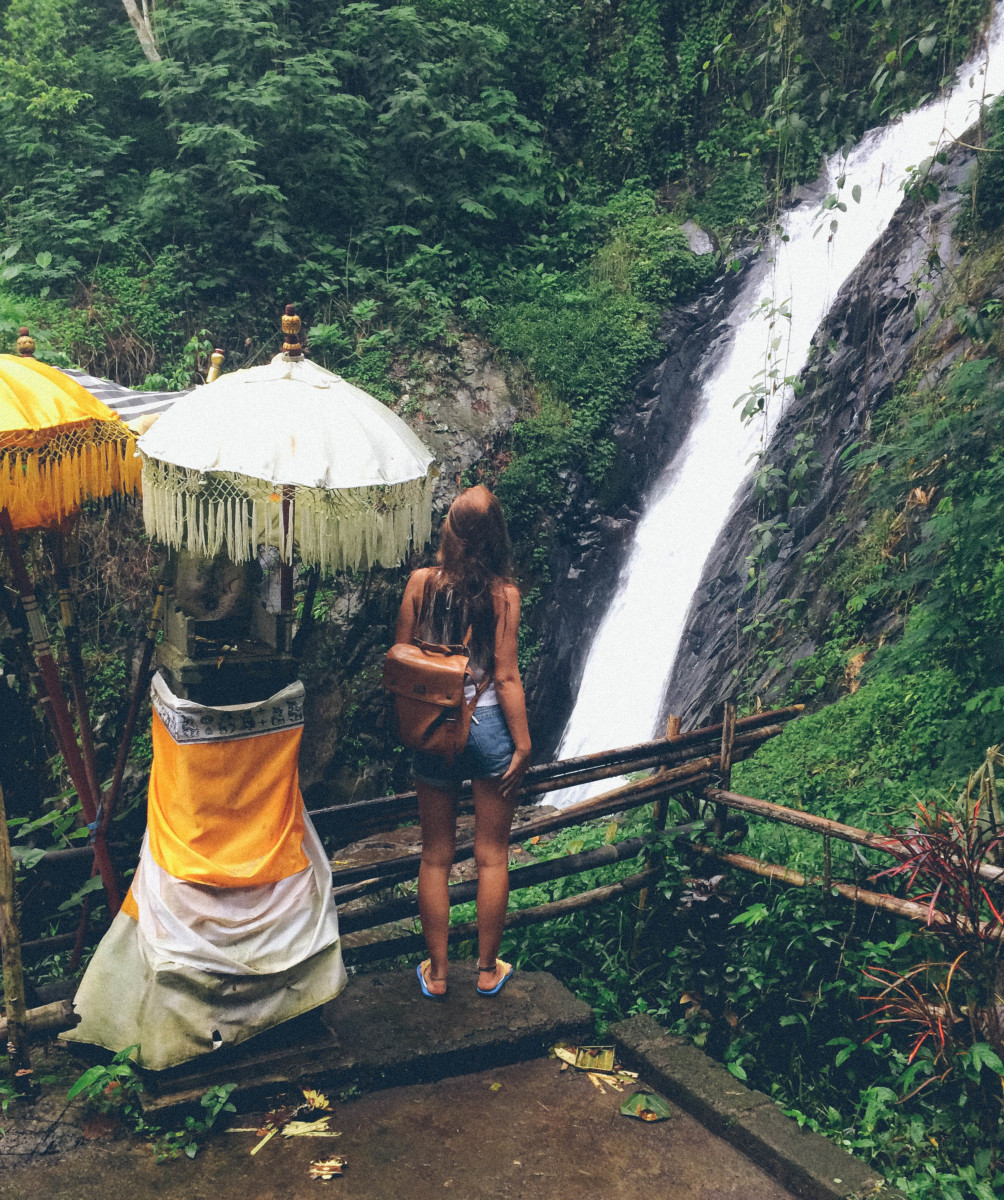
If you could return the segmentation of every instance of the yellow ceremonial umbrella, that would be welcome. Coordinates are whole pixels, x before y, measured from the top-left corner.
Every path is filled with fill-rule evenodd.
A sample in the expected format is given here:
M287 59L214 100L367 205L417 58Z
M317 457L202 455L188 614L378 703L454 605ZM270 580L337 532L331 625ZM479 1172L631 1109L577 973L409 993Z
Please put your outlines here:
M61 371L31 357L35 344L23 328L18 339L19 356L0 354L0 528L25 617L32 650L46 694L47 710L86 819L94 827L102 797L96 776L79 652L71 609L68 578L57 579L83 752L78 744L52 652L18 540L17 531L41 527L63 531L65 521L79 510L82 501L138 492L142 475L133 435L114 411ZM113 912L118 908L117 888L102 829L95 829L95 856ZM61 545L56 556L57 567L62 567Z
M0 509L7 509L14 529L57 526L86 500L107 498L116 493L132 494L140 491L141 463L135 453L133 435L116 413L69 376L31 357L0 354Z

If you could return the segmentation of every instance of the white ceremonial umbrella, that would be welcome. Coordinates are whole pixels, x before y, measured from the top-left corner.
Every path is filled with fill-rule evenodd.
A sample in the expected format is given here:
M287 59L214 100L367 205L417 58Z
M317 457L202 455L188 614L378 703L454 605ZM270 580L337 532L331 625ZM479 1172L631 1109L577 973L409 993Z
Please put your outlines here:
M232 372L178 400L136 443L143 456L143 512L148 536L210 558L222 550L235 562L251 559L262 544L279 548L286 562L291 562L295 546L302 563L330 570L400 564L411 546L422 546L431 536L431 452L401 419L368 393L306 359L282 353L265 366Z

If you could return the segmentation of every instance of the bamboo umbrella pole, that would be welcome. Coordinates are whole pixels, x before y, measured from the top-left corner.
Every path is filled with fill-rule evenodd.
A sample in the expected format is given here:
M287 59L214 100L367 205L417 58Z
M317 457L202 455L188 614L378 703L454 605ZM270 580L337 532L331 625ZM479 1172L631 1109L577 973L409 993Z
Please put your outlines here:
M56 530L50 540L60 613L60 620L66 648L66 658L84 765L90 787L95 809L99 807L101 800L89 706L85 684L82 653L69 572L66 561L64 535Z
M50 710L72 782L79 796L86 820L94 829L94 855L106 893L111 914L115 916L120 905L118 887L105 840L94 824L97 817L85 770L48 638L8 510L4 506L0 511L0 529L7 544L11 567L29 629L35 658L50 702Z
M293 556L295 512L295 488L288 484L282 486L281 513L281 523L283 544L280 565L280 618L279 639L281 651L286 654L292 653L292 636L294 595Z
M27 1043L26 1010L20 936L17 915L15 873L10 844L3 791L0 785L0 949L7 1027L7 1049L13 1085L19 1094L28 1095L31 1089L31 1067Z
M99 831L106 836L118 802L132 738L142 697L145 692L160 625L168 583L168 558L166 554L161 563L153 606L147 627L139 664L133 682L129 705L110 785L106 793Z

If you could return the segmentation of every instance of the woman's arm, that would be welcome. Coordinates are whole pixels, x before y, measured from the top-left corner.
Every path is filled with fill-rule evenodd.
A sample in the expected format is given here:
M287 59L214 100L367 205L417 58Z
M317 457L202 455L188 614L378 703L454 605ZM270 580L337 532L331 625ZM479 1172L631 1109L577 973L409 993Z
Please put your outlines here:
M395 643L411 643L417 630L426 580L431 568L420 568L412 573L407 583L396 627Z
M505 584L494 596L496 624L494 683L497 696L508 726L515 748L510 764L500 781L502 795L507 799L514 798L529 764L531 748L524 693L517 663L517 635L520 616L520 597L517 587Z

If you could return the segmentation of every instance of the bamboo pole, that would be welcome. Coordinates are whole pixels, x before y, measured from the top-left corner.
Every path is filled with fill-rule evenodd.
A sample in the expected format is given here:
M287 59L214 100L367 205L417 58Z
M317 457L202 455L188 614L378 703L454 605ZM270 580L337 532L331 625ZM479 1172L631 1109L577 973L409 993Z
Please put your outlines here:
M831 882L830 891L850 901L888 912L893 915L940 929L954 928L951 917L928 905L864 889L855 885ZM808 876L786 867L736 852L724 852L699 843L693 843L694 851L712 857L724 864L790 886L802 888L821 887L825 881L820 877ZM976 928L967 920L961 918L957 925L962 932L990 940L1004 940L1004 927Z
M24 1030L28 1035L56 1030L62 1030L70 1028L77 1023L77 1016L74 1011L72 1000L61 1000L25 1011ZM4 1017L0 1022L0 1042L8 1037L8 1021Z
M662 748L643 759L625 764L620 762L555 777L541 774L545 767L531 768L519 793L520 798L524 799L624 774L626 770L636 771L673 765L680 759L685 760L679 765L686 765L687 756L697 752L688 747L681 750L661 742L655 744ZM417 798L414 790L379 798L342 805L309 809L309 814L316 825L326 819L340 820L355 830L363 826L369 828L368 819L382 819L396 823L416 813ZM779 734L784 727L779 724L743 732L736 736L734 747L746 751ZM461 812L469 806L471 793L469 785L460 791L459 801ZM711 750L718 739L717 733L713 739L707 739L707 751ZM560 763L546 766L564 766Z
M618 811L624 810L682 789L701 785L709 779L718 759L706 758L667 771L664 777L655 776L621 787L558 811L526 822L510 832L509 843L577 824ZM333 872L333 881L336 886L377 878L384 879L384 885L414 876L421 858L420 853L398 857L381 863L370 863ZM473 851L474 839L466 839L456 845L457 857Z
M724 788L728 789L731 779L731 772L736 735L736 705L726 700L723 707L723 715L719 770ZM716 832L720 837L724 830L726 811L722 805L716 805Z
M8 510L4 506L0 511L0 530L6 542L12 570L28 626L35 658L50 704L50 708L69 774L80 799L86 820L93 827L97 816L84 766L46 631ZM105 890L111 915L115 916L121 904L114 871L104 838L95 827L93 851Z
M630 953L630 961L636 961L640 952L640 941L643 923L649 900L649 889L646 885L640 891ZM665 826L668 810L668 797L661 797L653 802L652 819L654 833L661 833ZM667 743L680 736L681 718L675 714L669 714L666 721L665 734ZM645 866L650 869L656 865L656 856L650 851L645 858ZM661 768L657 774L661 774L666 768Z
M277 639L280 651L285 654L292 654L292 629L294 617L293 607L294 599L293 552L295 513L295 488L291 485L282 485L281 496L281 523L283 542L282 553L280 561L280 610L277 628Z
M323 828L323 820L338 818L355 831L366 829L369 833L393 829L402 821L417 814L417 794L412 791L345 805L307 810L313 822ZM784 727L777 725L736 736L734 761L739 761L768 737L776 736ZM91 847L73 847L45 852L40 864L72 861L92 854ZM524 788L519 797L543 795L556 788L542 781L531 790ZM469 786L461 791L460 811L470 811L470 806L465 804L463 797L471 795ZM594 778L615 777L622 772L613 767ZM575 786L578 782L594 781L577 778L557 785L561 788ZM643 767L665 766L665 760L657 757ZM519 825L514 832L512 840L522 840L524 827ZM578 823L578 819L570 819L552 827L559 828ZM573 810L571 806L559 811L565 815ZM717 766L717 755L713 760L708 757L700 762L712 761ZM686 768L689 763L685 762L673 769ZM369 868L361 867L352 870L366 872ZM642 784L649 786L650 780L642 780ZM667 795L683 789L676 788ZM379 818L384 824L375 824ZM372 864L374 871L378 864Z
M634 838L624 842L600 846L592 850L535 863L509 871L509 890L514 891L572 875L637 856L644 850L646 838ZM417 896L394 897L365 911L342 914L339 919L340 934L348 934L357 930L374 928L416 915L418 911ZM449 904L453 906L476 898L477 879L453 884L448 890Z
M87 696L82 652L76 618L70 575L65 556L65 535L60 531L55 531L50 539L51 550L66 654L66 663L69 674L83 761L96 813L101 814L101 789L98 776L89 704ZM68 968L71 975L77 971L82 955L91 906L91 898L89 894L83 899L74 946Z
M637 760L653 759L648 765L668 765L678 759L686 759L688 750L698 754L698 748L720 744L722 727L720 723L677 734L669 741L662 738L638 744L533 766L525 773L524 787L546 780L556 780L563 776L574 776L582 770L611 767L610 775L641 769ZM795 705L736 719L736 744L750 744L742 735L762 730L767 726L775 727L768 736L776 736L786 722L800 715L804 705ZM320 807L311 811L313 815L363 810L363 806L391 805L394 801L414 800L414 790L350 805ZM576 777L563 786L574 786L583 780ZM469 794L469 787L461 795Z
M17 914L16 889L14 865L10 844L3 790L0 785L0 950L7 1030L7 1050L12 1082L17 1093L23 1096L29 1095L31 1090L31 1064L27 1045L26 1010L20 936Z
M637 891L650 882L655 872L644 871L607 886L531 908L506 913L505 929L524 928L552 920L602 904ZM418 934L384 940L374 943L363 943L357 934L343 939L343 949L352 966L386 958L425 952L424 935ZM451 942L470 939L478 933L476 921L451 927L448 935Z
M840 840L888 853L895 840L888 834L881 834L861 829L810 813L714 787L704 789L708 799L725 807L742 811L773 821L788 824ZM991 882L1000 883L1004 878L1004 868L983 864L979 870L980 877Z
M106 836L118 802L133 733L142 697L145 693L160 625L168 582L168 562L166 554L162 561L153 606L147 626L139 664L132 686L130 701L113 772L112 780L106 793L100 827L101 835Z

